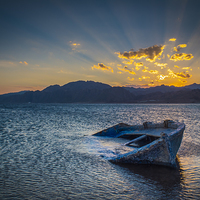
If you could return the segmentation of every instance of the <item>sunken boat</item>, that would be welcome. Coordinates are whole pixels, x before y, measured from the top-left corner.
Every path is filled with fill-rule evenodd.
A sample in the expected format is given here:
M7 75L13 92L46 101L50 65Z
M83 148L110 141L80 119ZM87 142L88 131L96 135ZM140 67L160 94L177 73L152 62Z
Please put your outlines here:
M122 163L145 164L151 164L162 165L177 168L176 157L177 153L181 144L185 127L185 123L176 122L169 120L165 120L164 122L160 123L145 122L143 125L130 125L123 123L121 123L101 131L92 135L95 136L100 136L103 138L111 138L112 140L116 140L116 138L120 138L124 143L116 146L115 154L107 159L112 162L117 163Z

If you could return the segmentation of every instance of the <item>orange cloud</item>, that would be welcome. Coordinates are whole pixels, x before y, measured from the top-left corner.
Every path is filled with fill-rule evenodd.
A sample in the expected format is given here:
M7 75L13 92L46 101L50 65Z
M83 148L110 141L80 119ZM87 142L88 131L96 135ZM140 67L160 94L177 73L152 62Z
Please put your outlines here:
M170 69L168 69L168 72L171 77L172 78L176 78L178 76Z
M123 68L118 67L119 70L130 73L131 74L136 75L136 73L128 68L127 66L123 66L125 67Z
M159 80L163 80L169 76L167 75L165 75L161 74L157 76L158 80L159 82Z
M182 69L187 70L191 69L190 70L192 71L191 67L182 67ZM174 67L179 68L181 68L179 66L175 65L174 66Z
M140 81L148 79L150 79L150 77L148 76L141 76L143 77L139 78Z
M165 68L166 66L167 65L169 64L165 63L161 63L155 62L154 64L159 67L161 67L161 69Z
M151 87L155 85L153 81L153 80L147 85Z
M119 58L126 59L139 59L146 58L147 61L154 62L158 57L162 55L163 51L163 50L165 47L165 45L161 46L163 45L157 46L159 45L154 45L154 46L146 48L139 49L138 51L134 51L124 52L119 52L117 53Z
M183 48L187 47L187 44L179 44L178 46L173 48L173 52L174 51L178 52L179 51Z
M75 46L79 46L81 44L73 43L70 45Z
M187 47L187 44L179 44L177 47L180 48L178 47L183 48Z
M170 69L168 69L169 75L173 78L177 78L175 77L182 78L186 79L192 77L190 76L193 76L188 73L183 72L177 73L174 72Z
M70 43L70 47L71 46L73 51L78 50L76 49L80 47L80 44L79 43L75 43L74 41L74 44L71 40L69 43Z
M144 69L141 71L146 72L147 72L151 74L158 74L158 71L156 70L150 70L149 72L148 67L144 66Z
M23 62L21 61L18 63L27 65L29 64L25 61Z
M143 63L141 62L138 63L134 62L135 67L136 65L135 70L139 71L137 70L141 70L140 69L143 65Z
M96 69L109 71L113 73L113 68L109 66L107 66L102 63L98 63L98 66L94 65L92 68L92 70Z
M150 70L149 73L152 74L158 74L158 71L156 70Z
M148 72L148 69L147 71L148 67L144 66L144 69L141 71L146 72Z
M129 61L123 61L124 65L125 64L131 65L134 61L135 60L131 60Z
M185 78L186 79L191 77L193 75L188 74L190 73L181 72L180 73L176 73L177 77L181 78Z
M134 65L139 67L143 66L143 63L141 62L138 63L134 62Z
M135 69L135 70L139 71L137 70L140 70L140 67L136 66Z
M187 60L191 60L193 57L193 55L192 54L180 53L179 54L177 53L173 55L172 55L170 59L171 60L176 62L177 61Z
M133 78L128 77L127 79L130 81L133 81L135 79Z
M191 68L189 67L183 67L182 69L183 69L187 70Z
M174 66L174 67L179 68L179 66L175 65Z
M182 80L178 79L178 81L180 81L182 83L187 83L187 81L186 80Z
M170 41L176 41L176 38L172 38L170 39L168 40Z

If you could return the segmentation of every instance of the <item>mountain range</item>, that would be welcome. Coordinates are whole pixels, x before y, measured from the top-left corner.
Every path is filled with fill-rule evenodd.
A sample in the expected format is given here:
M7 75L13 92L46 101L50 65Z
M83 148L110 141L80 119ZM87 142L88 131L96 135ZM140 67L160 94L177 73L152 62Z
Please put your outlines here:
M75 82L71 82L62 86L58 85L52 85L48 87L41 91L23 91L16 93L12 93L0 95L0 103L63 103L200 103L200 84L194 84L183 87L167 86L163 85L154 87L146 88L120 87L113 87L107 84L91 81L77 81Z

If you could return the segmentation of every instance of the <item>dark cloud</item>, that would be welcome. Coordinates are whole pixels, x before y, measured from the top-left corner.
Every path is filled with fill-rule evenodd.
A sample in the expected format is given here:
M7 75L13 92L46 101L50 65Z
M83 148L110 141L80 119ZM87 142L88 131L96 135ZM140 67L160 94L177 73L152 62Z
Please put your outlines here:
M191 77L193 76L188 73L184 72L179 72L181 73L177 72L173 72L170 68L169 70L168 68L169 76L173 78L178 78L176 77L181 78L182 78L186 79Z
M108 67L102 63L98 63L98 66L105 69L108 69Z
M152 62L154 62L158 57L162 55L163 50L165 47L165 45L159 45L161 46L155 45L154 46L146 48L139 49L138 51L134 51L124 52L123 53L121 52L117 53L119 58L132 59L139 59L147 57L146 60Z
M170 59L171 60L176 61L174 62L179 61L186 60L190 60L194 57L193 56L192 54L180 53L178 54L177 52L176 54L172 55Z
M130 73L131 74L135 74L133 75L137 74L132 70L130 70L127 66L123 66L125 67L123 68L118 67L119 70Z
M179 52L180 50L188 46L186 45L188 44L179 44L178 46L173 48L173 51Z
M186 79L192 77L190 76L193 76L188 73L182 72L180 73L175 73L178 77L185 78Z
M94 69L98 69L105 70L113 72L113 68L109 66L107 66L102 63L98 63L98 66L95 65L91 68Z

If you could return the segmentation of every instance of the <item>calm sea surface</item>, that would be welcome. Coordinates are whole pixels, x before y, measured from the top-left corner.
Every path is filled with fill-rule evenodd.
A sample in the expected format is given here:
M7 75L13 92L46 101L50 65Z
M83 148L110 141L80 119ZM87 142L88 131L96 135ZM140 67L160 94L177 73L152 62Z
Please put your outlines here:
M200 104L171 104L153 105L125 104L5 104L0 104L0 199L109 199L200 199ZM140 124L146 121L160 122L165 119L184 121L186 125L184 136L178 155L179 169L173 169L159 166L141 165L118 165L111 163L104 158L112 153L111 145L104 144L99 138L90 135L96 132L121 122L132 124Z

